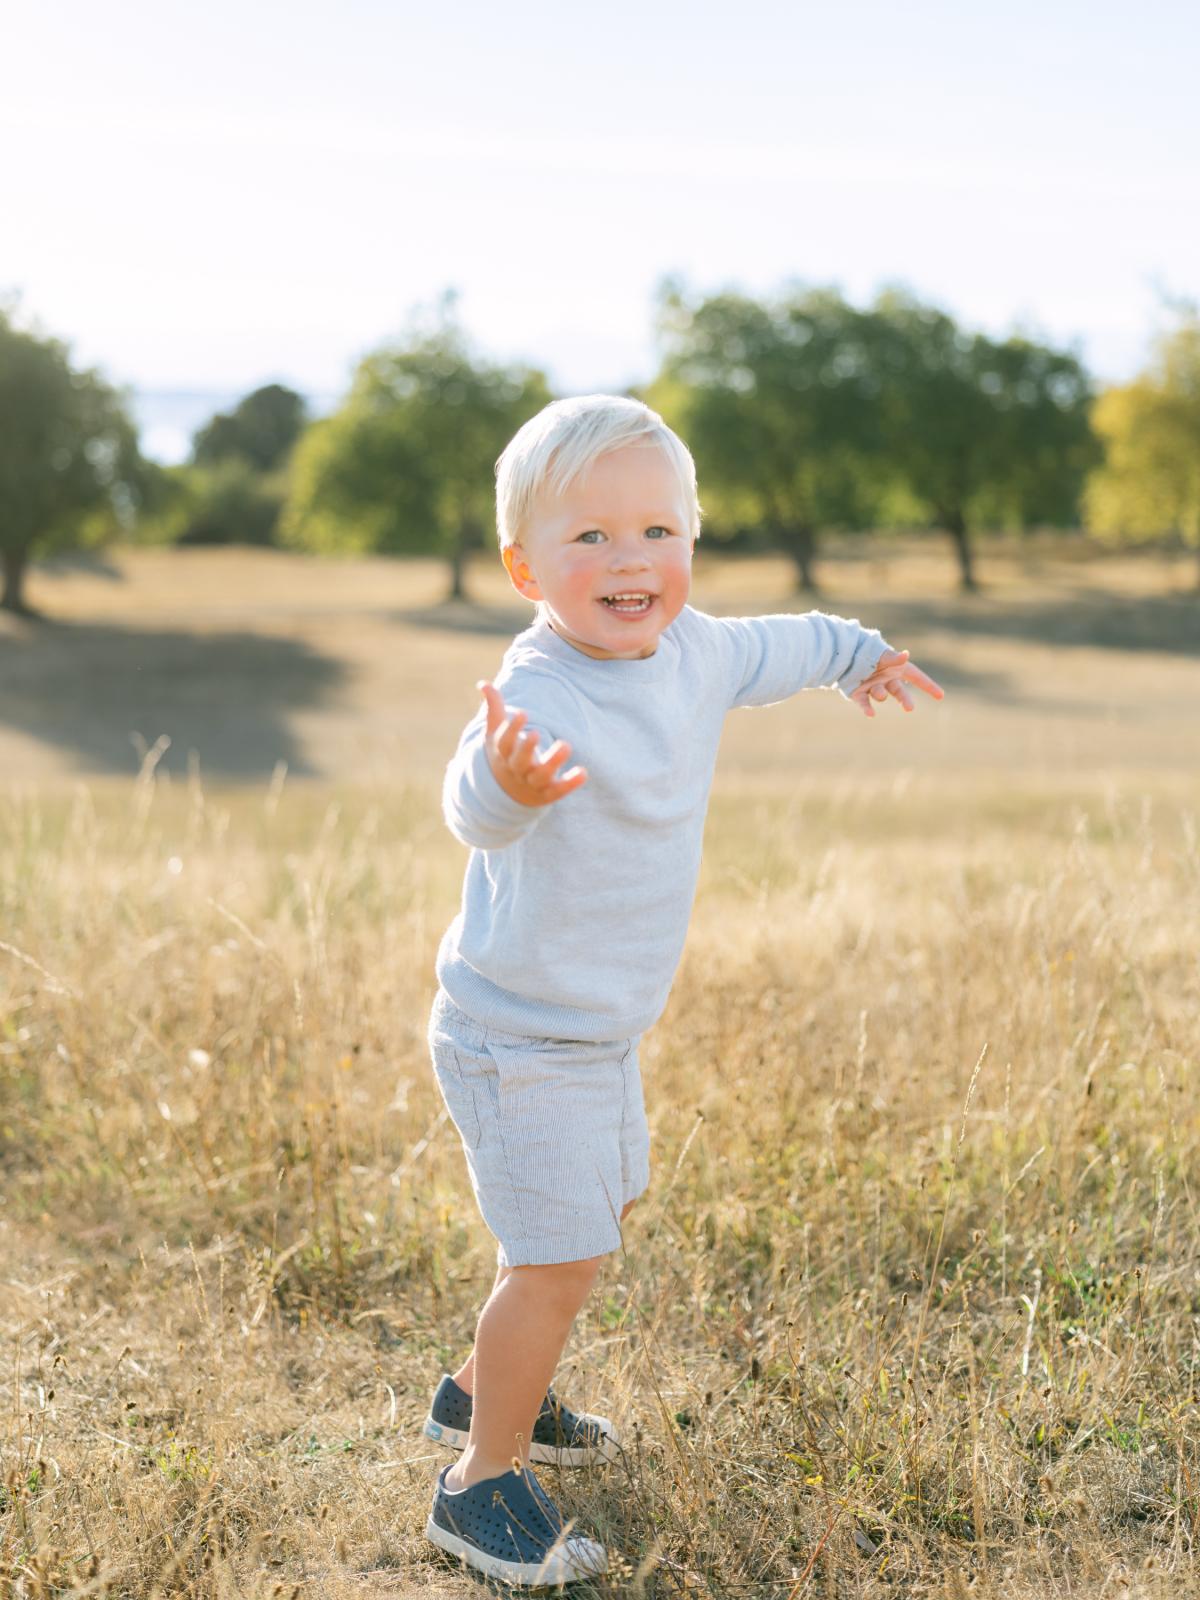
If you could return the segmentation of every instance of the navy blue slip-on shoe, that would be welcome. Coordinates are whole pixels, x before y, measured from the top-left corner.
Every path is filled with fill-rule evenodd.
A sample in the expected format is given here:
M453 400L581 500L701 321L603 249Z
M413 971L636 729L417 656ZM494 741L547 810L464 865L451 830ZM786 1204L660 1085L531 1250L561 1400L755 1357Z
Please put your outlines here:
M607 1555L604 1546L571 1530L530 1469L509 1471L454 1493L444 1485L449 1465L439 1472L425 1534L431 1541L477 1571L512 1585L546 1585L576 1582L607 1572Z
M529 1451L531 1461L561 1466L582 1465L590 1462L616 1460L621 1452L615 1431L607 1418L592 1414L577 1414L561 1403L550 1386L534 1424ZM423 1428L425 1435L457 1450L465 1449L468 1440L474 1397L464 1391L449 1374L442 1376Z

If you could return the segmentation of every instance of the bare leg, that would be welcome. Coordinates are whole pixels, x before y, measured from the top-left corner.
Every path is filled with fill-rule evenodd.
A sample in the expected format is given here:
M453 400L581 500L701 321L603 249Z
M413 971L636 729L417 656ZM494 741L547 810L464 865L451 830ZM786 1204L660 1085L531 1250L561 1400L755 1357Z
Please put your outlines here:
M474 1346L460 1369L452 1374L454 1380L467 1394L473 1394L474 1386L474 1373L475 1351ZM498 1265L493 1287L489 1299L496 1294L506 1277L512 1269Z
M484 1307L478 1323L474 1355L476 1386L469 1440L462 1457L446 1472L446 1487L454 1492L512 1469L513 1457L527 1465L532 1427L578 1311L591 1290L603 1258L550 1265L520 1266L508 1270Z
M474 1347L458 1371L452 1374L455 1382L468 1394L472 1394L474 1389L474 1369L475 1353ZM494 1295L511 1269L505 1266L498 1266L492 1292ZM636 1198L627 1202L623 1207L620 1220L623 1222L636 1202Z

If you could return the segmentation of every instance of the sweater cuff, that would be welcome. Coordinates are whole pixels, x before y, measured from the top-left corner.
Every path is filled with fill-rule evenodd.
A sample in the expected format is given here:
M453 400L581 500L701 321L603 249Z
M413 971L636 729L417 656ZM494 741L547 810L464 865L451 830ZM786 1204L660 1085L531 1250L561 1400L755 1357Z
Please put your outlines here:
M868 649L868 660L857 667L852 666L838 682L838 689L847 699L873 673L884 655L890 652L891 646L882 641L877 648L873 641Z

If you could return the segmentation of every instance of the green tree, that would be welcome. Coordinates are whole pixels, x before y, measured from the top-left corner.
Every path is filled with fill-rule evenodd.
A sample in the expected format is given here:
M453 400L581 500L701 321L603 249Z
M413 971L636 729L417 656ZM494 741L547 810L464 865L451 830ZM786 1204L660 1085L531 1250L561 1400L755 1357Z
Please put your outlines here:
M280 515L287 491L288 473L282 469L269 474L255 470L243 457L235 456L204 467L184 463L171 469L173 492L164 499L158 522L160 535L176 545L244 545L269 546L275 543Z
M0 608L29 614L23 595L24 578L31 555L100 542L108 523L131 526L146 483L146 471L138 450L136 429L125 408L125 399L94 371L72 368L67 347L59 341L16 328L9 313L0 310L0 551L3 561L3 590Z
M655 326L663 353L660 374L643 396L673 418L703 464L704 505L728 528L752 522L794 560L800 590L816 591L815 564L819 531L836 527L858 529L871 525L879 499L882 440L870 318L847 304L835 291L795 289L765 303L730 291L690 303L679 280L668 278L658 288Z
M268 545L275 543L281 511L288 492L291 454L307 422L307 406L300 393L279 384L269 384L246 395L229 413L217 413L194 435L191 461L174 469L170 493L164 499L154 525L158 534L177 544L235 544Z
M977 589L971 542L971 527L982 519L1025 528L1038 521L1065 525L1075 521L1086 474L1097 458L1097 445L1089 423L1091 384L1077 357L1018 336L999 342L960 329L946 313L922 304L897 290L881 294L872 312L874 357L879 375L881 419L893 476L903 481L926 515L952 535L964 591Z
M402 341L366 356L357 369L348 398L334 414L308 427L293 457L292 485L281 521L281 542L311 550L440 554L451 563L451 599L464 597L464 570L469 551L482 547L494 522L494 462L517 427L552 398L543 374L528 367L492 365L475 354L455 319L455 296L447 293L431 319L416 315Z
M1096 402L1092 421L1104 445L1104 460L1088 481L1085 500L1088 526L1103 538L1139 540L1171 535L1200 553L1200 312L1184 307L1176 327L1159 339L1150 368L1132 383L1107 390ZM1200 592L1200 564L1195 583Z
M303 430L307 417L306 403L299 393L283 385L269 384L255 390L243 398L230 413L217 413L193 438L193 461L199 466L211 466L239 459L260 472L267 473L281 466Z

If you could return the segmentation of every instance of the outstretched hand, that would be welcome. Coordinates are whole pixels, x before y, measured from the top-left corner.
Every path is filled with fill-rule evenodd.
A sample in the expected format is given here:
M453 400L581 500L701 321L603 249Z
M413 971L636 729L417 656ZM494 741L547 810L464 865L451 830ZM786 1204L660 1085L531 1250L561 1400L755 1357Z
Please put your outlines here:
M559 770L570 753L570 744L558 739L539 761L537 754L538 734L534 731L522 731L528 713L507 708L500 693L490 681L480 681L477 685L487 705L486 751L490 767L500 786L512 799L529 806L545 806L580 787L587 779L586 769L577 765L564 773Z
M938 700L944 698L944 691L935 681L910 661L908 651L890 651L881 656L873 672L848 697L860 706L866 715L875 716L873 701L885 701L890 694L901 703L906 712L915 709L905 685L912 684Z

